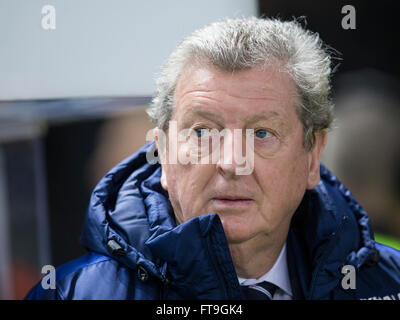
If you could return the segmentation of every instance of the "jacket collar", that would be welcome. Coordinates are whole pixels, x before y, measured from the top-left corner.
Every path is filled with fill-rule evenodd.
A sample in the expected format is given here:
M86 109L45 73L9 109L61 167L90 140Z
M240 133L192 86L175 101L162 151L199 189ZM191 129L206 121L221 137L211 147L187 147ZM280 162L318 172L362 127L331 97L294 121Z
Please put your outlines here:
M293 216L288 236L288 264L292 287L295 299L327 299L334 288L338 286L343 277L341 271L343 266L348 264L359 268L375 253L374 242L367 214L356 201L340 181L321 164L321 181L315 189L306 191L301 204Z
M242 297L239 284L221 222L217 214L208 214L191 219L164 233L151 236L146 243L154 255L160 258L168 264L168 276L170 279L170 288L169 293L163 298L170 299L184 298L187 299L241 299Z

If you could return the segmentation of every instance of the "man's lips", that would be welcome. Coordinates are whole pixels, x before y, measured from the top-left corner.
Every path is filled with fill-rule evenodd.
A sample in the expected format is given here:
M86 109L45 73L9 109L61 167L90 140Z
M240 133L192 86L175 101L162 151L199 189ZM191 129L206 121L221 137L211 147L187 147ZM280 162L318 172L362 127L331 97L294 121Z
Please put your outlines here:
M233 207L238 206L242 207L243 206L249 206L253 201L253 200L249 198L230 196L219 196L212 198L212 200L213 204L217 206Z

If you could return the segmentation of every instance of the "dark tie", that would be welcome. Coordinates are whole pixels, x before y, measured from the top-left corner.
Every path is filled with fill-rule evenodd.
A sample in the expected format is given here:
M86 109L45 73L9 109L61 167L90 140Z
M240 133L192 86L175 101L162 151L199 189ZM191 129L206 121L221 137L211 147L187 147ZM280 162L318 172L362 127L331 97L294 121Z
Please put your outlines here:
M248 286L241 286L243 294L247 300L272 300L272 298L277 288L278 287L273 284L269 282L265 281L263 282Z

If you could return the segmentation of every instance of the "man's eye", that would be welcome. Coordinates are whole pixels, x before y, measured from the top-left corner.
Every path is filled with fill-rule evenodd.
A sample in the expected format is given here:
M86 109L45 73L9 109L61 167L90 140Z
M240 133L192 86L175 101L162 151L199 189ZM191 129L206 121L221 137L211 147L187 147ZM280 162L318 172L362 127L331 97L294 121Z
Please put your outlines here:
M258 138L268 138L273 136L273 134L269 131L265 129L260 129L255 131L255 136Z
M197 137L200 138L204 136L204 134L205 136L208 130L205 128L197 128L195 129L194 130L194 131Z

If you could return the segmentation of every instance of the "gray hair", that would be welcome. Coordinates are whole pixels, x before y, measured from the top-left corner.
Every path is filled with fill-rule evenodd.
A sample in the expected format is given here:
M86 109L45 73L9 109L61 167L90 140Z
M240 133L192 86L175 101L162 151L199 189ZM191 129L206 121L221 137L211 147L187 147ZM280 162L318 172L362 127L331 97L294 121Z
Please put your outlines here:
M329 47L323 43L318 34L304 29L297 20L289 21L282 21L278 19L264 19L252 17L245 19L226 19L216 22L196 31L182 41L178 47L174 50L166 62L157 80L157 92L147 112L155 124L162 130L167 130L169 121L173 113L175 89L181 73L185 66L191 63L198 62L218 68L225 71L231 71L248 69L260 64L266 64L276 61L283 63L284 69L292 78L296 84L299 98L297 110L300 119L303 125L304 135L304 146L308 151L313 147L315 140L315 132L330 128L333 120L333 104L330 97L331 57Z

